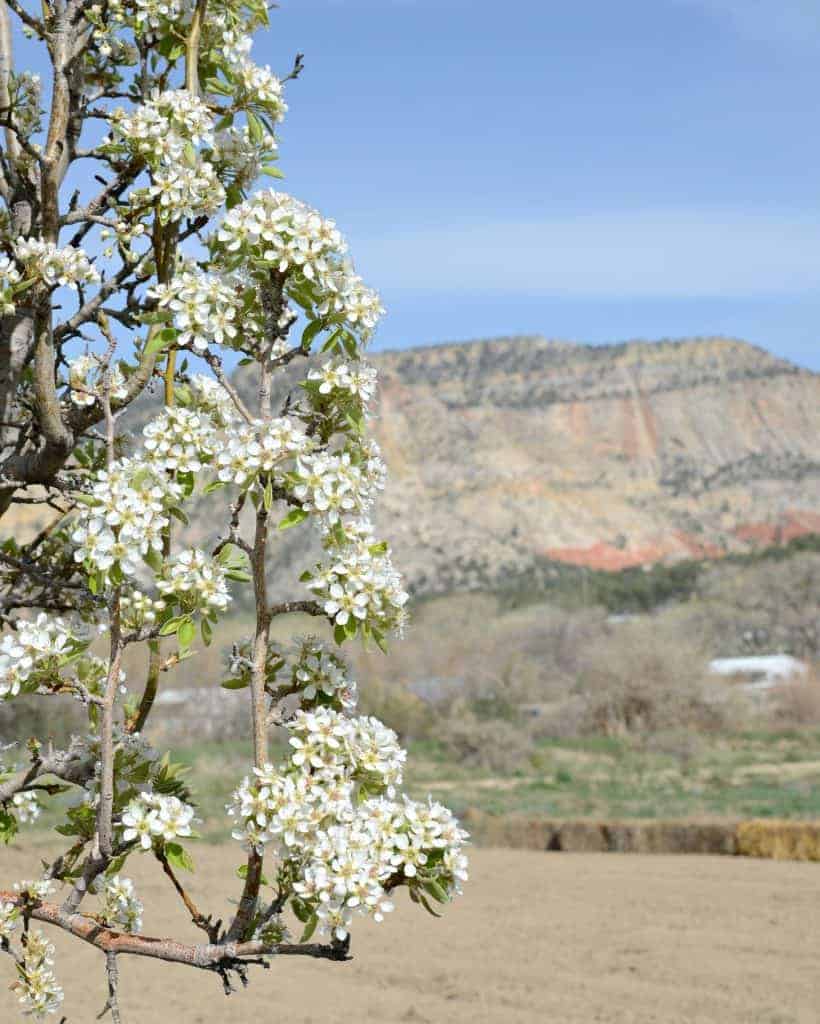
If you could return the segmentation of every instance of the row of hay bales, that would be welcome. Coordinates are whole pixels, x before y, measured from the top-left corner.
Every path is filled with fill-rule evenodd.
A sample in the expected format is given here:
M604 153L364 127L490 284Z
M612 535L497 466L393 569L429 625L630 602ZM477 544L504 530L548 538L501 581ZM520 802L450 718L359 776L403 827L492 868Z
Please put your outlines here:
M498 817L471 810L465 815L465 825L481 844L514 848L572 852L596 852L736 855L784 860L820 861L820 823L767 819L740 821L668 821L646 820L616 821L533 819L512 816Z

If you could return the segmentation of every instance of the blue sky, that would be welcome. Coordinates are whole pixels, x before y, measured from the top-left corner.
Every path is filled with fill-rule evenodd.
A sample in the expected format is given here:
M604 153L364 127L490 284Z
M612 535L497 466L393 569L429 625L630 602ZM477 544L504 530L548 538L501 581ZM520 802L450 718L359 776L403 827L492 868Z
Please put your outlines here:
M284 0L254 54L284 68L292 51L304 50L308 69L289 89L290 114L283 128L282 161L289 189L335 216L350 238L360 270L382 291L389 313L377 344L390 347L523 331L594 342L720 332L746 338L798 362L820 369L820 117L820 0L539 0Z
M268 33L258 38L253 57L285 73L298 49L306 54L306 71L288 90L290 112L280 132L284 188L335 217L348 237L360 272L382 292L388 313L375 347L392 347L526 332L592 342L719 333L745 338L797 362L820 370L820 116L820 0L505 0L281 0Z

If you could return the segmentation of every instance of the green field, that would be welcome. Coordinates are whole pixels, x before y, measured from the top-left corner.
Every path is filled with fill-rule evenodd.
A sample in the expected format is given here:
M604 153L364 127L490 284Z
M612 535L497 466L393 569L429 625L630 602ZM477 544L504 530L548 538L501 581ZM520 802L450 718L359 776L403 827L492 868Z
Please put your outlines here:
M700 739L699 749L683 758L674 754L637 749L627 741L598 738L568 741L540 741L527 767L510 774L492 774L466 769L447 760L436 743L410 743L408 789L417 799L431 793L463 815L470 807L495 815L509 814L569 818L642 818L737 817L820 818L820 728L774 732L751 732ZM232 788L247 770L251 751L245 744L212 742L174 749L173 758L190 765L201 818L200 832L210 840L227 839L231 828L223 810ZM41 818L43 826L55 822L53 811Z

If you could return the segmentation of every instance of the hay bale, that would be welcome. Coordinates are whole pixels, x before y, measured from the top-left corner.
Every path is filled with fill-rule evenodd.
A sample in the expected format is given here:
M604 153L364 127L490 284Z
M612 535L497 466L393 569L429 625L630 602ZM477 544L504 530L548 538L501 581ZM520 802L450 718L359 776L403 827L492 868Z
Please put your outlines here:
M642 852L642 844L645 831L644 823L628 822L609 822L602 826L607 843L607 848L609 852L627 853Z
M559 824L548 819L535 819L516 815L494 816L471 807L463 816L464 827L470 832L473 840L481 845L518 849L533 849L545 851L549 849L555 849L554 837L558 830Z
M736 827L737 851L740 855L781 860L820 861L820 823L767 819L759 819L742 822Z
M576 821L562 824L558 831L556 848L566 852L607 852L610 848L605 826L597 822Z

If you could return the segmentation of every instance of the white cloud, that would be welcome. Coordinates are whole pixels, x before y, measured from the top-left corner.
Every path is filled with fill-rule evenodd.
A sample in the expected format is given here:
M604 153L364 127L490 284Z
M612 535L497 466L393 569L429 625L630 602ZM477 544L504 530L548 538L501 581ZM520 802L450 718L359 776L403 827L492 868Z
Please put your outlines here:
M573 296L720 296L796 294L820 287L820 217L727 211L650 210L570 217L525 222L459 224L406 229L389 236L355 238L353 248L361 271L378 287L404 291L493 291L514 294L549 294Z

